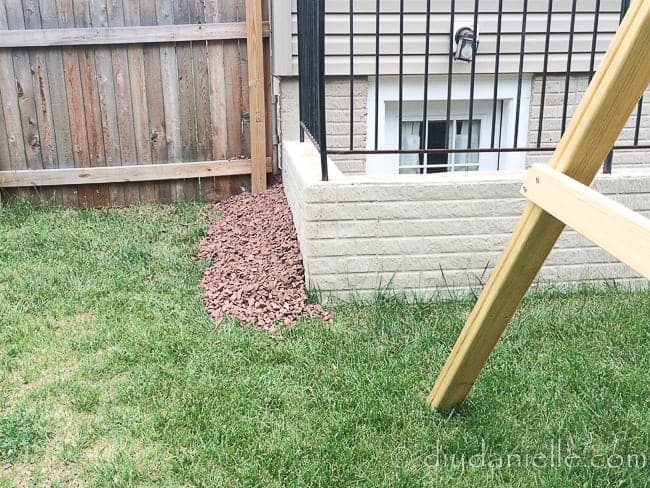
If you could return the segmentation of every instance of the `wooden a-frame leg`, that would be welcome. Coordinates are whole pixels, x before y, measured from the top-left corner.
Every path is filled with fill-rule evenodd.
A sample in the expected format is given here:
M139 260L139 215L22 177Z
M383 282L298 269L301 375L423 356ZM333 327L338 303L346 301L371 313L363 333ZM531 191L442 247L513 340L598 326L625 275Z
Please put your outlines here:
M438 410L449 410L462 404L494 347L564 228L563 224L534 204L529 202L513 234L466 323L428 398L431 407ZM650 0L634 0L611 45L550 162L551 167L588 186L592 182L638 101L650 82Z

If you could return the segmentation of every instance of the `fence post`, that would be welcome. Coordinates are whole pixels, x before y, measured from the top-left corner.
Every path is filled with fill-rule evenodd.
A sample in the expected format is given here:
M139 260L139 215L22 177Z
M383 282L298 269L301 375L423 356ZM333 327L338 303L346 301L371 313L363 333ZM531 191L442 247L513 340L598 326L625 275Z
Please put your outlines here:
M265 87L263 53L263 32L261 0L246 0L246 16L247 38L249 99L251 152L252 167L251 180L251 187L253 194L266 190L266 144Z

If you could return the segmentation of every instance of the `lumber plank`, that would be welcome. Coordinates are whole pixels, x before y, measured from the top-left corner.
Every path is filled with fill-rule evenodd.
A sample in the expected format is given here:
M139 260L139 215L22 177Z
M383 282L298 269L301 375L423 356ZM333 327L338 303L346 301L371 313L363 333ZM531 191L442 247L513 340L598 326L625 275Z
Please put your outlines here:
M129 162L137 161L134 119L132 112L132 99L130 83L130 75L127 46L113 46L111 49L114 89L115 87L119 144L122 164ZM109 27L119 27L124 26L124 12L122 0L106 0L108 23ZM140 202L140 184L123 184L124 204L129 205Z
M161 43L199 41L246 39L246 24L242 22L231 22L229 23L200 23L177 25L153 25L145 26L98 28L94 27L51 29L4 30L0 32L0 48L12 48L99 45L153 44ZM269 32L269 22L264 22L263 27L263 35L268 38Z
M146 79L144 63L144 53L142 45L128 45L127 50L127 56L129 64L129 70L131 94L131 111L133 116L135 132L135 141L137 160L138 164L144 165L152 163L152 155L151 151ZM140 1L123 0L124 21L126 25L135 27L140 26ZM157 190L155 185L147 183L140 186L140 201L144 203L154 203L157 199Z
M132 182L147 182L183 179L208 178L220 176L247 175L251 174L251 159L246 159L232 160L191 162L142 165L135 164L120 166L106 167L68 168L59 169L4 171L0 172L0 187L7 188L54 186L65 185L119 183ZM269 159L266 167L270 167Z
M162 94L164 109L168 162L182 162L182 156L180 118L178 68L175 45L171 44L162 44L160 48L161 64L161 71L163 80L162 89ZM158 24L168 25L174 22L173 0L156 1L156 12ZM171 182L170 187L170 196L172 200L180 199L179 195L183 194L183 182Z
M209 41L207 47L207 57L209 77L209 97L211 124L212 129L211 140L213 155L214 159L222 159L228 157L227 120L226 113L226 85L224 63L223 41ZM219 22L221 17L219 0L206 0L205 5L206 22ZM224 178L212 180L209 184L211 188L206 197L212 200L218 200L223 193Z
M13 67L15 78L15 88L13 92L17 93L26 161L28 169L42 169L43 165L40 136L36 122L38 118L35 103L36 98L31 70L31 62L29 53L23 50L12 50ZM5 0L7 19L8 29L25 30L25 24L21 0Z
M73 148L67 103L66 82L62 52L62 48L50 48L45 51L49 86L51 115L53 120L56 146L56 168L60 168L66 165L74 166ZM58 29L59 23L55 2L48 0L40 0L40 9L41 24L43 28ZM66 206L71 206L78 201L78 189L71 187L54 187L56 203Z
M89 166L90 157L85 116L85 110L81 80L80 65L76 50L71 47L63 48L64 75L66 82L67 107L70 124L70 131L73 147L73 159L75 167ZM74 27L75 23L72 0L57 0L57 11L58 19L60 27ZM78 186L77 200L80 206L91 206L93 202L92 189L87 185ZM74 204L74 195L72 199Z
M563 229L565 225L533 203L528 203L513 234L468 319L428 398L429 405L436 410L447 410L460 406L468 395L481 370ZM635 0L630 6L627 14L550 162L551 167L584 184L590 184L644 91L650 82L650 57L647 50L650 45L650 0Z
M168 157L164 109L164 102L162 97L163 89L163 82L161 66L161 52L159 46L147 45L143 46L144 54L144 64L149 122L151 157L153 163L167 163ZM155 0L140 0L140 17L143 25L157 25L157 18ZM172 202L170 182L156 184L158 192L158 202L167 203ZM206 160L212 159L206 156Z
M94 48L85 46L77 50L86 117L86 129L88 140L89 158L88 162L91 167L97 167L106 166L106 160L99 90ZM88 2L75 2L74 7L75 24L85 27L90 26L90 11ZM104 207L108 205L110 200L107 186L94 186L91 188L92 194L92 206L97 207Z
M31 66L32 83L35 88L34 93L35 97L34 102L37 118L37 127L41 152L43 168L48 169L57 167L57 154L52 106L51 102L50 91L49 73L47 68L46 53L45 49L31 49L28 54ZM25 29L38 29L42 28L40 5L38 0L22 0ZM42 201L55 202L57 197L54 189L48 188L41 191L39 196Z
M622 205L563 174L545 165L535 165L528 173L521 192L526 198L581 234L606 251L650 280L650 220Z
M106 46L97 46L94 50L100 113L105 155L103 161L105 166L113 166L120 165L122 161L121 157L117 111L116 94L113 71L111 48ZM94 27L104 28L108 26L108 10L105 0L90 1L90 24ZM124 205L124 190L122 186L112 184L107 187L109 204L116 206Z
M246 8L247 42L250 127L251 158L253 162L251 181L252 192L256 193L266 190L266 170L265 166L266 154L266 110L263 43L262 36L262 8L260 0L245 0Z
M182 161L198 161L197 147L198 143L197 138L196 103L194 95L193 57L192 46L188 44L176 44L179 85L178 83L179 92L181 139ZM174 11L174 20L176 24L186 24L190 22L189 0L185 0L173 1ZM185 181L182 185L182 189L179 197L183 199L197 199L198 185L193 182Z

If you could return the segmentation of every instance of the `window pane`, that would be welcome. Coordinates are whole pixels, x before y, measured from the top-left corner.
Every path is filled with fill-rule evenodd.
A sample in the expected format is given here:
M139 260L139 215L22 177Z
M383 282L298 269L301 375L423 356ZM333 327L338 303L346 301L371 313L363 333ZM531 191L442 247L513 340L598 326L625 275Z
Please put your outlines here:
M421 141L421 122L403 122L402 127L402 149L406 150L419 149ZM399 174L421 174L421 157L417 154L400 154L399 169Z
M427 149L447 149L448 145L446 139L447 134L445 129L446 125L446 121L429 121L428 124ZM427 164L426 173L431 173L444 172L448 171L447 166L449 155L447 154L437 153L439 154L429 154L427 158Z
M478 170L479 164L479 153L456 153L454 156L453 171L474 171ZM469 126L470 128L469 120L458 120L456 123L456 129L454 139L454 148L459 149L463 149L468 148ZM479 120L472 120L472 131L470 148L479 148L481 123Z

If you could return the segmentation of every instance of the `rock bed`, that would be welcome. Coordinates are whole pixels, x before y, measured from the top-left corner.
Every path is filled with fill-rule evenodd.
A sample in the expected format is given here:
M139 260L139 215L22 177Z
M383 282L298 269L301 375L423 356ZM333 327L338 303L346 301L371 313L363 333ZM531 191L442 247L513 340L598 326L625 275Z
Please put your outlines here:
M300 315L319 316L329 320L331 315L319 305L308 304L301 255L289 207L281 184L277 183L264 192L256 195L244 193L215 204L220 216L211 226L200 246L199 255L210 260L209 268L205 272L201 283L204 289L205 306L215 320L220 321L227 315L235 317L244 324L254 324L265 329L272 329L279 324L294 325Z

